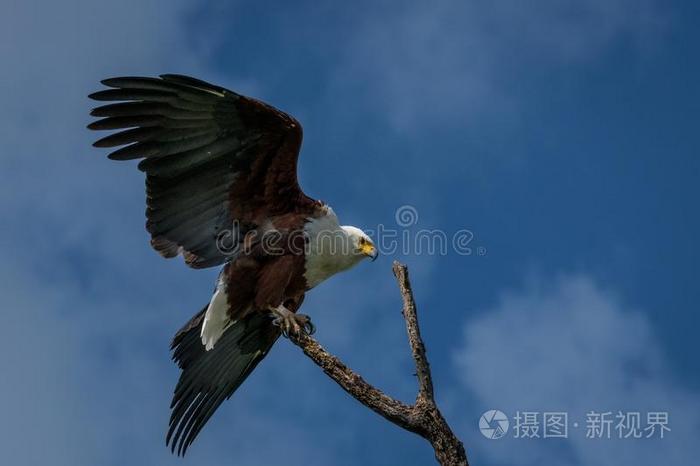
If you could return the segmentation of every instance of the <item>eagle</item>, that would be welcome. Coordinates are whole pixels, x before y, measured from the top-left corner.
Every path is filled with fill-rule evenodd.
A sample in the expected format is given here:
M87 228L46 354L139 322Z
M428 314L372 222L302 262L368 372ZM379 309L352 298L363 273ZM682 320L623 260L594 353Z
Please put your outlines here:
M297 313L308 291L335 274L353 267L365 258L376 259L377 249L368 235L357 227L341 225L331 206L306 195L298 185L297 162L302 140L302 127L296 119L266 103L192 77L167 73L156 77L118 77L100 81L107 88L89 95L94 101L109 102L92 109L91 116L100 118L87 125L90 130L116 130L92 144L100 148L112 148L107 158L120 161L139 159L138 169L146 174L146 225L152 247L165 258L181 256L189 267L196 269L221 267L210 301L176 333L171 345L172 357L182 371L173 394L166 444L182 456L223 401L229 398L266 355L279 337L313 333L314 327L308 315Z

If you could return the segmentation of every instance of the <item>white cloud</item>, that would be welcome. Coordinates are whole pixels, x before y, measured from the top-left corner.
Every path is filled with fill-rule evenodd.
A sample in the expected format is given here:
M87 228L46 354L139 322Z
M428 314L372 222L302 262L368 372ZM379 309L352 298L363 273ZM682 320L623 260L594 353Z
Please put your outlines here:
M344 43L332 93L347 92L357 100L357 94L364 95L372 107L389 107L391 121L397 129L412 129L417 125L464 125L464 120L487 115L493 111L501 113L518 104L511 87L522 77L558 64L580 63L600 54L617 41L627 39L641 46L659 30L661 9L657 0L542 0L531 2L512 0L497 0L488 2L460 1L438 2L402 2L400 7L390 2L380 2L372 6Z
M568 411L571 425L577 418L581 426L577 429L570 427L569 439L562 443L552 439L530 440L508 438L502 441L477 440L477 452L494 460L522 464L533 464L552 457L576 464L690 464L699 452L694 438L700 435L700 397L683 388L669 372L669 365L655 336L651 322L643 313L625 309L614 295L602 289L587 276L561 278L549 284L542 282L521 292L504 295L496 307L481 313L465 325L463 346L456 353L455 364L464 387L473 393L481 410L496 408L513 415L517 411ZM585 413L591 411L668 411L672 431L662 440L594 440L585 438ZM472 434L476 429L476 421L462 427Z

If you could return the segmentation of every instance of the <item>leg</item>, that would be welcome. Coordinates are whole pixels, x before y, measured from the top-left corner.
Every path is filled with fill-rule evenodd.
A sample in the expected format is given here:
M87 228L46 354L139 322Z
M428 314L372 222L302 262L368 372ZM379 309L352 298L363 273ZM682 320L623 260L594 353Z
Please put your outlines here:
M296 314L289 310L283 305L277 306L279 307L269 309L274 319L273 324L278 326L281 328L283 335L288 336L292 334L300 335L299 334L309 335L315 333L315 328L310 319L309 316L302 314Z

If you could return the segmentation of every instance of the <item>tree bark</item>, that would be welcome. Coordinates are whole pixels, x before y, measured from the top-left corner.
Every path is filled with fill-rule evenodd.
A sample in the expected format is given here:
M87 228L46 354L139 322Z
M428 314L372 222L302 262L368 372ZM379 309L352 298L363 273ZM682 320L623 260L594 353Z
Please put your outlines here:
M395 261L392 266L403 300L403 313L419 386L415 404L408 405L392 398L368 383L359 375L346 366L340 359L329 353L313 338L307 335L290 335L290 340L295 344L344 390L365 406L402 428L415 433L429 441L434 450L438 463L444 466L469 466L463 444L454 434L435 403L432 377L418 323L416 307L406 266Z

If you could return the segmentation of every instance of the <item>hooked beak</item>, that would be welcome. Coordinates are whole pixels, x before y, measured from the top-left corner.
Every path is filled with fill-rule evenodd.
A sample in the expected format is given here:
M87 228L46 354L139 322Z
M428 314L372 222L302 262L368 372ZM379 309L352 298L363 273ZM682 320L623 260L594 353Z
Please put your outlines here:
M371 251L368 254L368 258L369 256L372 262L373 262L377 259L378 255L378 253L377 249L373 247Z
M363 254L370 258L374 262L378 256L378 252L375 246L368 242L363 245L361 250Z

